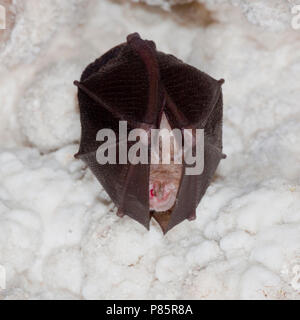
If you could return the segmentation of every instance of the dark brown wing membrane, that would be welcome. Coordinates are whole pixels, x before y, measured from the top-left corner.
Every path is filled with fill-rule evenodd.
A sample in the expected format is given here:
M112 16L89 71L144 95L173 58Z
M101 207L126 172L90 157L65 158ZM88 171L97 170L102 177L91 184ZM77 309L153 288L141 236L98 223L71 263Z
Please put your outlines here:
M163 96L158 83L158 69L151 44L145 43L138 37L134 36L129 39L129 45L121 45L113 49L90 65L84 71L80 81L75 83L80 89L78 94L80 109L82 128L81 144L77 157L85 161L119 209L125 214L136 220L148 228L150 219L148 194L149 186L149 165L134 164L110 164L100 165L96 160L96 151L100 144L96 139L97 132L101 129L108 128L118 133L119 120L129 120L128 130L138 127L148 129L155 126L162 103ZM156 73L149 72L156 69Z
M222 157L222 93L220 87L223 81L217 81L206 74L186 64L172 56L156 51L154 42L142 40L137 33L127 36L127 42L112 49L87 67L76 84L79 88L78 95L81 116L82 132L80 147L77 156L86 162L118 208L120 215L125 214L136 220L148 228L151 216L160 222L159 214L149 212L149 165L113 164L100 165L96 160L96 151L100 144L96 139L97 132L103 128L109 128L117 133L119 128L119 120L128 120L128 130L134 128L143 128L147 130L158 127L161 114L165 112L172 128L203 128L205 132L204 172L200 175L194 176L183 175L179 189L176 202L171 213L164 216L160 224L165 233L183 220L194 217L196 208L204 194Z
M183 175L177 198L177 202L174 208L168 224L166 230L164 230L165 233L184 220L191 218L195 215L196 209L211 181L219 163L223 156L222 151L222 94L221 91L218 101L214 107L214 109L207 121L204 130L205 135L204 140L204 169L202 175Z
M187 64L184 63L173 56L158 52L157 55L159 63L161 79L167 94L170 101L167 105L166 112L169 119L175 127L204 128L208 119L216 104L220 94L220 83L208 75ZM174 117L175 111L183 116L180 118Z

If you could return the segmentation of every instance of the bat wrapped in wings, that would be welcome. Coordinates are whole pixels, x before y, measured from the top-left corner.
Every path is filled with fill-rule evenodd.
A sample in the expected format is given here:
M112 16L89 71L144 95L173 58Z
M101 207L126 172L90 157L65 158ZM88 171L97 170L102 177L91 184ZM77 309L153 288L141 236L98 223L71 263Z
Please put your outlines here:
M222 112L223 108L221 87L223 80L216 80L173 56L157 51L154 41L142 40L138 33L127 36L127 42L115 47L86 67L79 81L74 82L78 87L78 96L82 129L80 148L75 156L85 162L99 181L117 207L119 216L127 215L148 228L152 217L156 219L165 233L185 219L194 220L197 207L211 181L219 162L224 156L222 152ZM116 146L120 147L122 143L119 132L121 122L127 124L126 128L128 135L132 129L143 129L150 140L151 130L165 128L169 130L202 129L204 133L204 145L203 150L204 166L201 174L187 175L186 168L190 165L183 161L181 165L174 162L174 148L170 148L171 160L170 164L152 164L149 158L149 163L133 163L120 161L120 148L116 148L116 163L98 163L97 158L97 150L104 142L96 138L100 129L107 128L116 134ZM127 141L125 147L127 152L133 142ZM192 133L192 150L195 146L195 137Z

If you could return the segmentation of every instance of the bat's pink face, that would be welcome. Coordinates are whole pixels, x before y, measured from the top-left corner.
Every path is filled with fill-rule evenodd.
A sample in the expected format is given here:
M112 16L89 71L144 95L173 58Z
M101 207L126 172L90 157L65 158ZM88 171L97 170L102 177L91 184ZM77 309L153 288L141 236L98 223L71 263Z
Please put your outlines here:
M170 154L171 164L150 164L149 189L149 201L150 209L159 212L166 211L172 208L175 203L178 190L180 182L182 171L182 165L172 163L172 160L174 160L174 149L171 143ZM164 113L160 125L160 129L166 129L171 130L170 126Z
M169 164L171 165L151 165L150 169L149 192L149 198L150 210L154 210L158 212L165 211L171 209L175 202L177 194L181 176L181 166L179 165Z

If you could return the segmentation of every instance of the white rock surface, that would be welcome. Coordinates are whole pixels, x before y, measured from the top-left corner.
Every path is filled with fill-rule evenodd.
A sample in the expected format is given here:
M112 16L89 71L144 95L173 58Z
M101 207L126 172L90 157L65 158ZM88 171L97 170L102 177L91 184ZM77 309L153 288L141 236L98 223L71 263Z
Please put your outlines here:
M44 1L31 12L29 0L25 6L19 1L12 1L16 13L23 10L26 14L16 15L0 51L0 122L0 264L5 267L7 276L6 290L0 290L0 298L9 299L130 299L134 298L173 299L300 299L300 108L300 31L293 30L288 23L288 3L276 1L235 1L235 8L226 0L202 1L210 9L214 9L213 17L215 21L204 28L183 15L180 20L175 19L172 11L152 10L131 2L89 1L89 5L72 10L80 1ZM77 151L80 126L73 82L87 64L113 46L124 41L127 34L138 30L142 37L155 40L159 49L173 54L217 78L225 77L224 94L224 151L229 156L220 165L216 177L197 209L197 220L180 224L164 237L156 223L152 222L150 232L128 217L121 219L115 215L115 208L102 188L82 162L72 158Z
M7 31L2 32L11 34L1 46L1 63L11 67L22 62L25 63L31 63L41 51L52 39L59 32L67 25L71 27L78 24L82 10L80 10L84 0L72 0L68 1L52 0L39 1L31 0L5 0L3 4L7 9L9 21Z
M275 31L281 30L291 26L292 7L300 4L299 0L290 0L286 1L280 0L194 0L196 1L190 0L130 0L128 1L145 3L152 6L158 6L166 10L170 11L174 5L183 5L195 2L203 4L211 10L222 10L224 5L237 6L243 13L250 23Z
M79 110L77 100L77 87L71 86L72 82L81 72L80 64L72 62L66 61L60 61L56 64L40 71L33 81L24 92L24 96L21 100L18 107L19 120L24 138L32 145L37 147L42 151L47 151L58 148L75 141L79 141L81 128L79 117Z

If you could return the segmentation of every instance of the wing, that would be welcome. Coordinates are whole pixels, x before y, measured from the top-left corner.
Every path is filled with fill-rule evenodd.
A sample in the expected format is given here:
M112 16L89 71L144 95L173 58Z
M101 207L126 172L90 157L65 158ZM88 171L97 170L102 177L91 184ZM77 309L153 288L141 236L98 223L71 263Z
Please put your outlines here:
M158 220L165 233L185 219L193 219L197 207L207 188L222 157L222 93L221 88L222 80L218 81L172 56L156 51L155 45L152 41L142 40L137 33L127 36L127 42L112 49L87 67L83 73L79 82L74 83L79 87L78 95L82 128L81 141L79 151L76 156L85 161L118 208L118 215L127 215L134 219L148 228L151 216ZM117 164L110 164L100 165L96 159L96 152L101 143L96 141L97 132L103 128L109 128L118 133L119 120L126 120L128 124L128 131L134 128L143 128L149 133L151 128L158 128L162 112L165 112L172 128L200 128L205 130L204 165L204 172L200 175L194 176L182 175L176 202L172 210L164 217L149 213L149 165ZM122 142L117 135L117 145Z
M219 163L224 156L222 153L222 128L221 124L222 118L222 94L221 94L215 107L215 108L204 129L204 169L201 175L183 175L180 187L178 192L176 205L171 215L169 223L166 228L165 232L168 232L172 228L181 222L186 219L193 219L196 215L196 209L210 184Z
M163 231L165 233L181 222L186 219L194 219L197 207L212 179L220 160L225 156L222 153L222 117L223 107L221 86L225 80L217 81L208 75L185 63L172 56L158 52L158 58L162 83L165 89L166 97L166 104L165 111L170 123L173 128L195 128L204 129L204 169L202 175L187 175L183 174L177 196L177 200L167 223L163 222ZM187 164L184 164L184 171Z
M128 130L135 128L143 128L148 130L157 126L158 116L162 107L163 99L162 89L159 84L158 67L155 56L155 48L152 42L141 40L137 33L128 37L127 43L117 46L88 66L81 76L80 82L74 82L79 88L78 95L82 128L81 141L79 151L76 156L86 162L89 167L119 209L119 215L127 215L149 228L150 215L149 210L149 165L117 164L110 164L100 165L96 159L96 152L100 144L96 139L97 132L103 128L109 128L118 133L119 120L126 120L128 124ZM121 143L117 135L117 144Z

